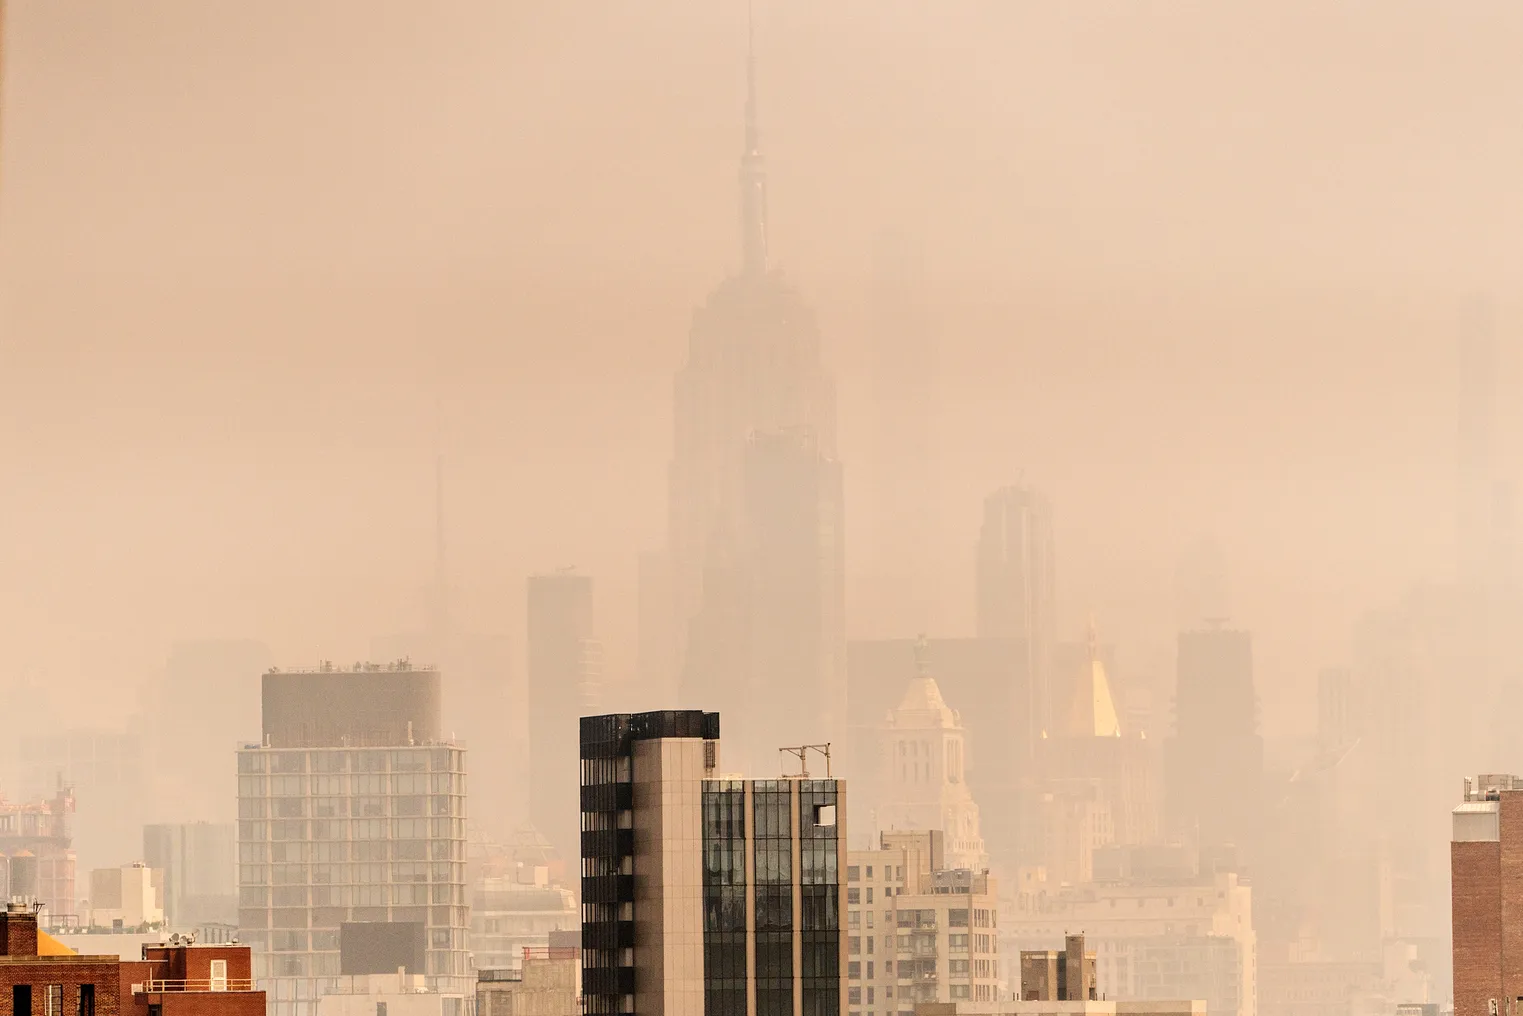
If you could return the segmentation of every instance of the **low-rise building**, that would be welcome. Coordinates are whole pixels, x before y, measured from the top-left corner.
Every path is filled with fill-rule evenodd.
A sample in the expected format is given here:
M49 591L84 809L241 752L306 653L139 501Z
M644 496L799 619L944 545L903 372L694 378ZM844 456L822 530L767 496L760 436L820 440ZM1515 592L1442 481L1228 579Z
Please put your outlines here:
M477 988L477 1016L578 1016L580 1009L578 984L580 973L580 949L550 947L541 949L525 949L519 965L516 969L480 970Z
M985 872L942 868L943 838L939 831L883 833L878 850L849 852L847 876L848 942L847 983L848 1009L853 1016L875 1016L879 1013L907 1012L915 1002L971 1000L992 1001L998 997L999 976L996 896L992 878Z
M0 914L0 1001L0 1008L9 1002L8 1016L76 1014L80 1016L230 1016L265 1016L266 994L254 987L249 947L237 945L197 946L186 940L141 946L140 958L126 961L115 955L79 954L39 929L36 906L12 902Z
M126 866L93 870L90 874L90 896L87 910L89 927L120 931L163 925L164 913L162 908L163 872L137 862Z
M1094 953L1086 951L1084 935L1071 935L1065 937L1065 947L1062 951L1046 950L1029 950L1020 952L1020 999L1027 1001L1098 1001L1096 978L1096 958Z
M546 948L553 933L580 929L580 916L572 890L550 882L548 867L519 865L506 875L481 877L475 883L472 894L471 943L477 969L505 969L517 967L526 949Z
M463 996L457 993L441 992L428 986L424 975L408 973L404 970L394 974L354 975L341 977L339 989L320 996L317 1002L317 1016L460 1016L467 1011Z
M1046 890L1036 881L1021 886L1002 930L1006 950L1038 949L1080 927L1096 956L1096 979L1100 997L1150 1001L1196 998L1205 1000L1211 1012L1223 1016L1257 1016L1256 936L1253 930L1250 887L1232 873L1174 878L1146 876Z
M1205 1001L1065 1001L1061 1000L1047 1001L1006 1000L995 1002L921 1003L914 1006L913 1016L1206 1016L1208 1010Z

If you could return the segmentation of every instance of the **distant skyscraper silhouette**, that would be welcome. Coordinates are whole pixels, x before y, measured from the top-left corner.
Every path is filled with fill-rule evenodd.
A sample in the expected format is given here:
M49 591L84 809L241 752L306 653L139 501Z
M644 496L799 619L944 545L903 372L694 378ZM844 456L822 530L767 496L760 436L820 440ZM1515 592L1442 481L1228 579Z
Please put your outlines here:
M1251 635L1245 631L1214 628L1180 633L1178 642L1175 733L1165 747L1167 821L1171 832L1198 836L1202 849L1235 845L1241 856L1251 858L1257 842L1263 779L1263 743L1257 729L1257 702L1254 688Z
M1056 632L1054 539L1051 507L1045 495L1026 484L1003 487L986 497L977 553L977 635L982 638L1014 638L1026 641L1028 660L1028 708L1023 711L1033 729L1025 742L1032 746L1053 724L1050 684L1050 672Z
M568 859L577 856L576 743L573 735L586 706L595 701L601 655L594 633L591 577L565 571L529 577L527 593L527 660L529 731L530 814L535 827Z
M880 623L907 630L925 630L935 626L937 597L927 575L932 570L934 553L931 543L936 527L935 441L932 410L935 381L935 346L928 313L923 255L917 240L893 232L880 238L875 251L870 293L871 311L873 431L870 496L872 528L869 546L873 579L887 587L871 604Z
M1457 491L1456 504L1458 576L1462 583L1475 591L1491 586L1498 563L1499 511L1499 486L1495 472L1495 438L1497 347L1492 306L1489 298L1479 297L1470 306L1463 321L1458 345L1457 434Z
M641 668L655 695L680 686L684 700L719 702L733 721L732 755L780 737L797 740L798 722L773 727L784 706L759 703L737 715L735 695L745 702L756 682L784 678L768 660L779 651L759 641L784 630L791 664L785 681L807 683L827 733L844 696L844 650L839 634L845 594L838 577L840 537L840 467L835 463L836 419L834 385L822 368L815 318L796 290L768 265L766 178L758 125L754 44L748 56L745 145L740 166L741 271L722 282L693 316L687 360L675 382L674 448L669 470L668 568L649 560L642 565ZM780 561L765 558L781 550L799 570L783 582ZM793 531L758 511L768 506L786 514Z

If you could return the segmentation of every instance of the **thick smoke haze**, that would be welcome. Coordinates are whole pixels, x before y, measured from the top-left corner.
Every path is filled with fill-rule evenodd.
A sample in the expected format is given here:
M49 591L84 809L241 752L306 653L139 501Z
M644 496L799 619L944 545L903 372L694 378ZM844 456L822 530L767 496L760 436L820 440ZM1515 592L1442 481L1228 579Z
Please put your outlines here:
M10 478L3 499L7 679L71 683L56 707L83 722L112 723L183 636L259 637L284 661L363 658L374 635L426 625L434 563L434 454L445 455L449 571L457 623L522 641L524 575L569 564L593 574L610 681L634 678L636 556L663 535L673 387L693 309L739 259L735 195L746 42L744 5L680 0L657 4L282 2L12 0L8 14L0 268L0 460ZM762 129L768 158L772 255L818 312L827 367L837 380L846 489L848 636L970 632L973 554L983 495L1022 476L1050 494L1056 527L1059 632L1077 639L1091 613L1130 673L1171 675L1178 555L1210 533L1230 570L1233 621L1254 631L1256 681L1271 739L1311 732L1318 668L1348 663L1350 623L1420 579L1449 577L1455 557L1456 340L1468 300L1491 293L1501 348L1497 470L1516 467L1515 281L1523 272L1523 66L1515 59L1523 12L1516 4L919 3L766 1L756 8ZM918 248L933 355L922 372L931 430L930 530L918 541L880 522L898 464L881 450L881 349L871 301L874 255L886 233Z

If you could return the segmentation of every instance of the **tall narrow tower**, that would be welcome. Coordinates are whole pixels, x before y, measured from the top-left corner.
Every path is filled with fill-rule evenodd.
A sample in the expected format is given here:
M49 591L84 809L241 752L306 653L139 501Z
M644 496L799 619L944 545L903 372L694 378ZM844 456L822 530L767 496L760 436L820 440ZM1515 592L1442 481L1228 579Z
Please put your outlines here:
M678 702L719 701L732 720L731 757L775 765L777 747L802 734L787 710L807 690L816 724L802 733L816 741L830 741L844 711L844 587L839 580L841 537L840 468L835 458L836 420L834 384L821 365L819 335L812 311L784 276L768 265L765 174L758 125L755 32L748 23L745 146L739 167L742 267L716 287L692 318L686 361L675 377L673 450L669 468L667 568L642 562L642 669L651 687L670 687L656 670L657 660L679 678Z

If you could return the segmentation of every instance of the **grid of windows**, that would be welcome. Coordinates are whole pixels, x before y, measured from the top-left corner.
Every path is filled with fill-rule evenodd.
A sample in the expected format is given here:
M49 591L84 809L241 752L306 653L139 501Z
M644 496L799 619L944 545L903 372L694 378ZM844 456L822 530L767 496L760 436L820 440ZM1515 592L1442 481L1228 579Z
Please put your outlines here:
M239 789L238 863L241 937L255 948L256 977L305 977L304 992L311 997L337 986L339 974L339 926L348 921L412 921L426 927L423 975L455 991L468 984L467 930L469 926L465 866L466 784L464 751L454 745L381 748L243 749L238 755Z
M838 988L840 973L840 881L836 783L832 781L805 781L799 782L799 814L801 929L801 988L803 1016L839 1016L840 1002Z
M792 856L793 784L789 781L755 781L753 794L756 994L757 1016L793 1016L793 897Z
M702 795L704 868L703 877L704 909L705 1016L746 1016L747 951L746 946L745 798L743 781L707 781Z

